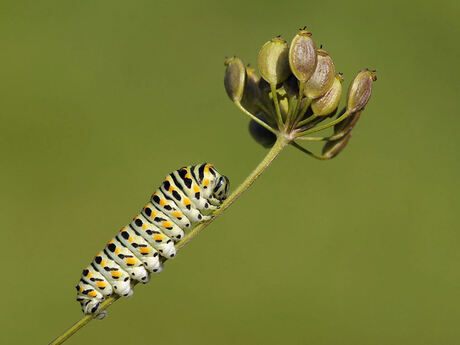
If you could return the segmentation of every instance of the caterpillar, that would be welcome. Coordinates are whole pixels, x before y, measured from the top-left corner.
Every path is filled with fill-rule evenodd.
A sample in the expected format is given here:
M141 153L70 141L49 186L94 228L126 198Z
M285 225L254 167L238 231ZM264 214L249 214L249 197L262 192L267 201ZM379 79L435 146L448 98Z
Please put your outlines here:
M163 260L175 258L176 252L175 243L183 238L186 230L190 230L200 223L212 218L211 213L219 208L223 201L227 198L229 183L228 178L220 174L212 164L203 163L199 165L183 167L169 174L158 189L154 192L149 201L138 215L116 235L83 271L80 279L76 287L77 293L77 300L81 305L83 314L96 314L97 318L101 319L105 317L107 310L99 311L102 301L114 294L125 297L130 297L133 293L134 281L146 283L150 280L150 273L160 273L163 268Z

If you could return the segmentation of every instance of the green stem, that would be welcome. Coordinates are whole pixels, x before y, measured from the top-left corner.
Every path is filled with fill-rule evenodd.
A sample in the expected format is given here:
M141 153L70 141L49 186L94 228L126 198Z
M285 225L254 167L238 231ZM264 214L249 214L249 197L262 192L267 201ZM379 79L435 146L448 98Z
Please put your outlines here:
M311 156L316 159L321 160L327 160L330 158L327 158L321 155L318 155L306 149L300 145L295 142L291 142L290 144L298 149L303 152Z
M301 81L299 84L299 93L297 102L295 110L292 116L292 123L295 123L298 118L299 113L299 109L303 98L304 90L306 82L305 81Z
M239 102L235 102L238 108L251 118L253 120L271 132L276 135L278 135L278 132L270 126L245 109Z
M186 245L210 224L214 221L216 217L220 215L248 189L254 182L258 178L285 147L289 144L290 140L280 135L274 145L260 163L240 185L232 192L219 209L214 212L214 218L202 223L196 227L190 232L180 241L176 245L177 251ZM83 316L78 322L77 322L58 337L52 341L49 345L60 345L93 319L97 315L93 314ZM100 307L100 311L104 310L117 300L119 299L119 295L112 295L105 300Z
M277 95L276 86L275 84L270 84L271 91L273 100L274 103L277 116L278 128L281 130L283 127L283 122L281 113L280 109Z
M346 119L350 114L351 113L346 112L345 113L335 120L322 126L312 128L312 129L305 131L299 133L294 136L297 138L319 131L320 131L335 125Z
M316 114L313 114L313 115L304 120L303 120L295 125L300 127L310 122L318 117Z

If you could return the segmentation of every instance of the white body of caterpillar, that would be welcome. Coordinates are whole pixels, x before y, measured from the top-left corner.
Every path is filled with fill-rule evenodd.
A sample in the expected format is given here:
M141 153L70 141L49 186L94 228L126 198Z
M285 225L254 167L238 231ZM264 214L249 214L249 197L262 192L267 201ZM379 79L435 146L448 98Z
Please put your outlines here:
M149 282L149 274L162 272L162 258L171 259L176 255L175 243L184 237L184 231L193 229L196 225L211 218L210 213L218 208L227 197L229 182L228 178L222 175L210 164L203 164L180 168L167 176L160 187L155 191L150 200L133 220L119 232L82 272L81 278L77 286L77 299L80 303L84 314L97 314L97 318L103 318L107 312L99 310L102 301L113 294L128 297L133 294L134 281L145 283Z

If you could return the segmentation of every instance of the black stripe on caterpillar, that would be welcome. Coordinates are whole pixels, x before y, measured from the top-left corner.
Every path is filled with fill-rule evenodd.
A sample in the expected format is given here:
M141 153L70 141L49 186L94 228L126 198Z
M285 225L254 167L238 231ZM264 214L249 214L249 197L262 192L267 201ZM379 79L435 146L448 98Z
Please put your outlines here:
M148 283L150 273L160 273L163 267L161 258L172 259L176 254L175 243L184 237L184 230L190 230L200 223L211 218L210 214L219 207L226 198L228 193L229 181L227 177L220 174L211 164L204 163L199 165L183 167L169 174L158 189L153 194L150 200L136 217L117 234L83 271L81 278L76 287L77 293L77 299L80 303L84 314L97 314L97 318L101 319L106 316L106 311L98 311L102 301L113 294L128 297L133 294L133 281Z

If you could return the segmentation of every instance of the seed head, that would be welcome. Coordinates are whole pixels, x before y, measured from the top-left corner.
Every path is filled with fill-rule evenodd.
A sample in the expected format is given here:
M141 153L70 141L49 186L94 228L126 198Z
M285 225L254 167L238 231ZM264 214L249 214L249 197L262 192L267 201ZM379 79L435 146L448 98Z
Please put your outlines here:
M289 62L292 72L299 81L304 82L310 79L314 72L316 67L317 61L317 57L316 50L314 42L311 38L311 33L303 29L301 29L293 39L289 51Z
M317 61L316 68L311 78L307 81L305 86L304 93L307 97L311 99L315 99L321 96L327 92L333 84L335 77L335 67L332 59L329 55L325 50L321 49L317 51Z
M242 100L245 86L246 77L246 73L245 66L243 62L240 58L236 57L233 57L226 59L225 64L227 67L224 79L224 83L226 91L231 100L235 102L239 102Z
M263 79L264 79L270 84L275 85L281 83L287 79L291 73L289 66L289 62L288 55L289 51L287 43L283 39L276 37L264 44L258 54L258 65L259 71Z
M332 85L328 91L324 95L319 98L312 100L311 106L313 113L319 116L325 116L331 114L337 107L340 101L342 94L342 87L343 77L339 74L337 74L334 79Z
M365 107L369 100L372 92L372 86L373 82L377 80L377 78L374 72L366 69L358 73L354 79L348 90L347 99L347 110L350 114L361 110Z

